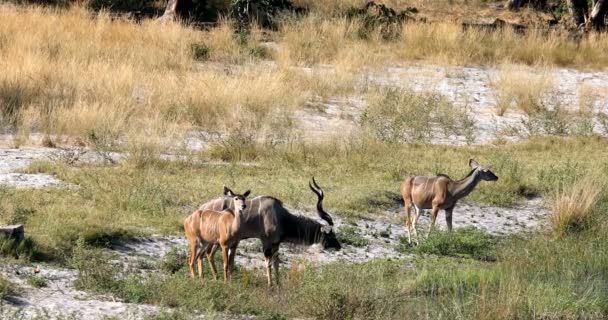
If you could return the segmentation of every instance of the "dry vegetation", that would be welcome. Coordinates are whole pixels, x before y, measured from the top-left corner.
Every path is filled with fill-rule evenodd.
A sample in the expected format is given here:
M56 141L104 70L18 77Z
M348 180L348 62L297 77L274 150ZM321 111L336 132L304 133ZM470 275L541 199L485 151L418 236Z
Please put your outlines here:
M529 115L533 115L545 109L546 101L551 95L555 85L550 76L550 71L540 69L535 75L530 75L530 72L525 72L522 66L505 65L501 68L499 79L492 84L496 92L497 102L497 114L501 116L510 109L515 108L520 110Z
M605 180L601 179L595 174L582 178L571 185L563 186L555 192L551 200L551 208L552 212L550 218L551 224L554 231L557 236L561 236L574 230L589 227L589 224L594 222L592 215L596 213L598 203L601 199L605 186Z
M559 32L547 33L531 31L521 36L509 30L490 32L475 30L465 32L454 22L426 24L410 23L396 26L396 38L387 40L378 29L365 28L360 20L329 13L340 12L355 3L325 1L313 5L309 16L282 18L278 31L264 36L262 30L254 28L248 33L236 34L230 21L222 20L217 27L202 32L183 25L145 20L138 24L122 19L114 20L106 13L94 14L79 6L63 9L0 5L3 22L0 28L0 96L3 123L13 125L23 133L40 132L58 139L59 136L76 138L76 142L92 145L98 140L130 142L157 145L161 149L174 137L178 137L195 128L225 132L249 118L262 126L269 113L289 113L314 97L328 97L350 92L363 94L359 79L363 70L411 60L454 64L515 62L528 64L565 65L581 67L604 66L608 64L604 54L607 48L604 34L594 34L575 43ZM503 113L514 100L523 111L532 112L537 108L539 95L551 85L543 74L531 85L505 75L499 84L499 113ZM334 68L327 72L309 73L294 66L312 66L329 63ZM263 45L263 38L274 40L274 45Z

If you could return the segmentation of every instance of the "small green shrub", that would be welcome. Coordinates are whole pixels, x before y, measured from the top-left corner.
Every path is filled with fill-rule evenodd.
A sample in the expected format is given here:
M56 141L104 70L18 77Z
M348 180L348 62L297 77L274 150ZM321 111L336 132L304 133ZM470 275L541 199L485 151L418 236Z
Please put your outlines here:
M211 48L207 45L204 43L195 43L191 44L191 50L193 58L194 59L198 61L206 61L208 60L210 56Z
M29 276L26 281L28 284L36 288L48 287L48 279L44 278L45 277L33 276Z
M359 229L353 226L344 225L338 228L336 233L339 241L343 244L351 245L357 247L363 247L369 244L369 241L362 236L359 232Z
M76 288L98 292L116 292L120 288L120 284L117 280L117 268L108 262L107 254L100 249L96 248L92 248L86 245L84 238L79 238L76 242L70 262L71 266L78 271L78 275L74 283Z
M134 239L135 235L128 231L123 229L111 230L105 230L94 228L83 231L80 235L87 246L103 248L109 248L115 245L121 244Z
M170 251L167 252L159 262L159 269L167 273L173 274L185 268L187 259L188 258L187 254L184 250L177 247L173 247Z
M36 212L34 209L17 206L14 210L8 222L10 224L25 224L27 221L28 217L32 215Z
M42 249L33 239L29 237L25 237L25 239L18 241L14 239L0 239L0 253L2 256L9 257L16 259L21 259L27 261L42 261L48 258Z
M401 251L412 252L445 256L470 258L485 261L493 261L497 260L497 254L496 250L497 240L496 238L472 227L455 230L454 232L446 232L435 230L430 237L413 248L407 244L407 239L402 236L398 249Z
M16 293L16 289L15 285L5 278L4 277L0 275L0 300L9 295L12 295Z

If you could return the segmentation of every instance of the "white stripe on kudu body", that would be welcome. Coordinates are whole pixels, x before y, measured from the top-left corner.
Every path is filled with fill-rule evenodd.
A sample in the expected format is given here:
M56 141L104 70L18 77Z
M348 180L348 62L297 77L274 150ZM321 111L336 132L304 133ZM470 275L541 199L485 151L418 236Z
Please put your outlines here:
M452 231L452 215L453 209L458 201L471 193L480 181L495 181L499 178L490 170L491 166L481 166L474 160L470 158L469 163L471 170L466 177L458 181L454 181L446 175L441 174L437 176L416 176L407 178L401 185L400 191L403 197L406 216L406 229L408 233L408 242L412 243L411 232L414 236L414 242L418 245L418 237L416 227L419 215L426 209L431 209L431 221L427 235L429 236L434 226L438 212L442 208L446 213L446 223L449 231ZM414 206L415 212L413 217L411 217L411 207Z

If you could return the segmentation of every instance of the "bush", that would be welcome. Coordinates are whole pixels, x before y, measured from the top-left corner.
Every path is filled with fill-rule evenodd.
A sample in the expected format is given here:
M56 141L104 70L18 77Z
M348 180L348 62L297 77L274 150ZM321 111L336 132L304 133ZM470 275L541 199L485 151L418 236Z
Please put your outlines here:
M574 231L587 228L590 224L598 202L605 186L604 182L591 176L589 176L575 182L574 184L568 187L562 187L556 192L552 201L550 221L554 232L558 237Z
M433 92L420 93L410 89L383 88L375 91L368 98L368 104L362 114L360 122L362 127L375 138L383 142L395 143L400 142L427 142L441 134L446 137L453 135L464 135L467 140L474 140L469 129L474 128L474 119L468 115L467 109L459 109L444 96Z
M26 281L28 284L36 288L46 287L48 284L48 279L44 278L45 277L29 276Z
M362 236L359 232L359 229L353 226L341 226L336 233L339 241L343 244L351 245L357 247L363 247L369 244L369 241Z
M108 262L107 255L101 249L88 247L83 238L79 238L76 243L70 262L71 266L78 271L78 275L74 283L75 287L79 289L90 290L96 292L117 292L121 285L117 280L117 268Z
M16 290L15 285L8 280L2 276L0 274L0 300L9 295L12 295L16 293Z
M177 247L173 247L171 250L166 253L159 263L159 269L167 273L173 274L181 270L185 267L188 256L186 252Z
M497 243L496 238L473 227L455 230L454 232L446 232L435 230L428 239L422 242L417 246L412 248L408 243L405 237L401 237L398 250L409 252L413 251L417 253L431 254L445 256L469 258L485 261L493 261L497 260L495 247Z
M200 61L205 61L209 59L211 48L204 43L193 43L192 45L191 43L191 48L193 59Z
M14 239L0 239L0 253L2 256L15 258L16 259L22 259L28 261L41 261L47 259L46 255L40 247L33 239L29 237L25 237L22 241L17 241Z

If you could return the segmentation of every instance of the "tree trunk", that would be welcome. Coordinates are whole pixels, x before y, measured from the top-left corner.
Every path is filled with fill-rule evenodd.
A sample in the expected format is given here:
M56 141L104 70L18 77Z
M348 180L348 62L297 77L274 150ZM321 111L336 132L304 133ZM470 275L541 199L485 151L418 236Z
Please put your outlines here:
M179 0L169 0L163 15L160 19L163 20L174 20L176 16L176 12Z
M568 6L569 12L572 16L574 24L578 26L585 23L586 21L585 17L589 9L587 0L568 0Z
M507 5L508 9L513 11L517 10L522 6L525 4L526 0L508 0L508 1Z
M608 1L604 0L597 0L594 5L589 18L592 25L597 29L602 29L605 25L605 18L608 8Z

